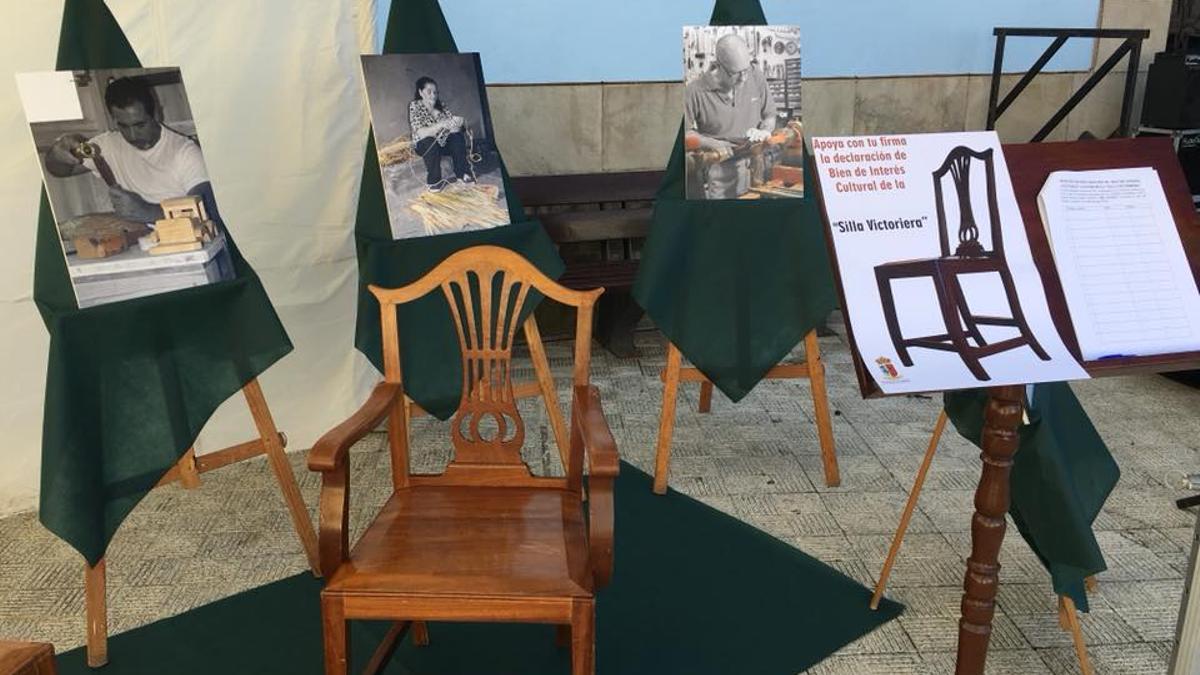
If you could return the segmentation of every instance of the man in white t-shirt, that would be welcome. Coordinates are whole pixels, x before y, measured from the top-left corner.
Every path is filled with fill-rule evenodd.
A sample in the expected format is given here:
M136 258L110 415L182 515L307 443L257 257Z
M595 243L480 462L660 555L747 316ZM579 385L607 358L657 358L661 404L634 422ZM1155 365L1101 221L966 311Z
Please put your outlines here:
M111 169L114 185L109 185L109 194L116 214L131 221L150 223L163 217L160 201L187 195L201 196L210 219L219 220L210 182L199 146L189 138L161 124L156 117L156 101L148 85L142 79L120 78L110 83L105 93L105 104L119 131L107 131L87 140L77 134L67 135L57 140L46 154L45 163L50 174L62 177L90 172L102 180L106 179L92 158L80 157L79 148L84 141L94 146Z

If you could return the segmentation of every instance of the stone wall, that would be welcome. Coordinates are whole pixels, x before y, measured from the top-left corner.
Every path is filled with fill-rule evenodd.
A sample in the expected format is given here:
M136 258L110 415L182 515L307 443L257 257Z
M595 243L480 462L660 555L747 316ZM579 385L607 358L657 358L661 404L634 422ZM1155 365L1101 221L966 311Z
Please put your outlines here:
M682 85L676 82L490 85L489 96L496 134L508 168L515 175L527 175L661 169L666 163L682 117ZM976 130L985 128L990 74L893 77L813 79L805 80L803 115L808 135L862 134ZM1088 71L1040 74L999 121L997 130L1006 142L1026 142L1089 76ZM1165 45L1172 0L1103 0L1099 25L1106 28L1149 28L1152 36L1143 43L1133 119L1137 122L1147 65ZM1127 59L1123 60L1050 135L1047 140L1075 139L1086 130L1104 138L1118 126ZM1093 64L1102 63L1120 43L1115 41L1097 41ZM1001 95L1014 85L1020 74L1002 78ZM1008 63L1007 68L1029 65Z

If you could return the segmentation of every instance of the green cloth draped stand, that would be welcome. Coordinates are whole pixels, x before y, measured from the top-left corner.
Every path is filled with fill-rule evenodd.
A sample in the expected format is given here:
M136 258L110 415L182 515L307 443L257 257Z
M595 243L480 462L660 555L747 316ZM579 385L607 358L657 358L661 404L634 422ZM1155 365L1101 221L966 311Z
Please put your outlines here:
M565 268L552 241L537 220L527 220L501 161L501 165L511 225L491 229L398 240L392 240L375 142L371 133L364 162L356 225L359 286L355 345L379 371L383 371L379 304L367 288L368 283L392 288L414 282L455 251L472 246L488 244L508 248L521 254L551 278L558 278ZM455 414L461 393L462 377L458 341L446 301L440 294L433 294L399 308L400 343L406 394L430 413L443 420ZM382 53L457 53L457 48L437 0L405 0L391 5ZM531 293L521 314L527 315L541 298Z
M76 303L54 220L43 189L36 247L34 297L50 336L43 429L39 520L50 530L80 552L91 566L103 558L108 543L124 518L194 442L202 427L221 403L293 349L291 343L259 279L229 238L228 243L237 278L233 280L80 310ZM58 70L141 66L136 56L103 0L66 0L57 63Z
M723 200L685 200L683 134L682 127L654 207L652 226L643 251L633 295L665 336L731 400L739 401L813 329L822 323L837 302L810 162L805 169L805 197L801 199ZM758 0L718 0L710 24L715 25L756 25L767 23Z
M1051 574L1054 592L1069 596L1080 610L1089 611L1084 579L1107 568L1091 526L1120 476L1119 467L1067 383L1036 384L1028 411L1029 423L1021 425L1019 446L1013 460L1010 513L1021 535ZM979 446L988 394L983 389L945 393L945 410L961 436Z

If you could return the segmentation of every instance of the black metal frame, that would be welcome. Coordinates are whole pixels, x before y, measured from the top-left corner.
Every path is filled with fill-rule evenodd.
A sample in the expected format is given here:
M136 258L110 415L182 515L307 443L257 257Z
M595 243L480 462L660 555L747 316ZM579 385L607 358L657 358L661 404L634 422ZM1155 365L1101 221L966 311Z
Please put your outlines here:
M1147 29L1076 29L995 27L996 44L987 116L987 130L994 130L996 122L1065 43L1071 37L1124 39L1123 44L1108 57L1035 135L1030 142L1041 142L1115 66L1128 53L1130 58L1125 81L1120 124L1114 135L1128 137L1131 130L1132 103L1141 53L1141 42L1151 34ZM1054 40L1002 100L998 100L1006 39L1010 37L1050 37Z

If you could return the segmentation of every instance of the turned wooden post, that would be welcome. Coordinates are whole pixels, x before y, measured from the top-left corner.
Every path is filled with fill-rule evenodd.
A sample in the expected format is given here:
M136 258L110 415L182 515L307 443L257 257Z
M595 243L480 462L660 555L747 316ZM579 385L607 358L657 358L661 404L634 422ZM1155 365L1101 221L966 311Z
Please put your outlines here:
M1013 456L1018 448L1018 427L1022 418L1023 400L1023 387L1015 385L990 388L981 441L983 468L975 499L975 511L972 521L972 551L967 563L960 619L956 674L961 675L983 675L994 614L999 568L998 559L1006 528L1006 516L1010 501L1010 474Z

